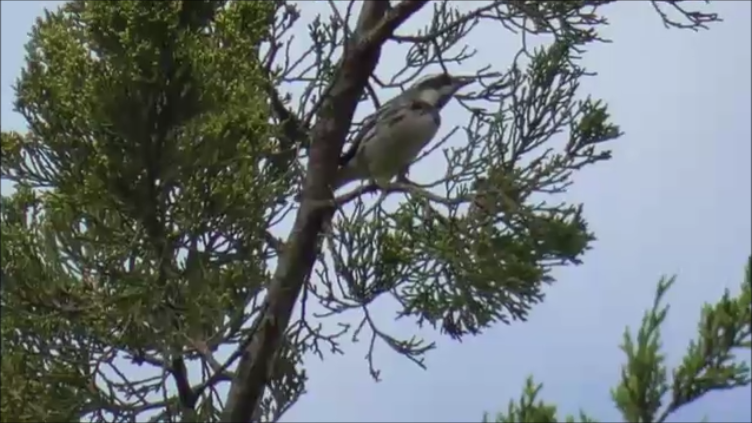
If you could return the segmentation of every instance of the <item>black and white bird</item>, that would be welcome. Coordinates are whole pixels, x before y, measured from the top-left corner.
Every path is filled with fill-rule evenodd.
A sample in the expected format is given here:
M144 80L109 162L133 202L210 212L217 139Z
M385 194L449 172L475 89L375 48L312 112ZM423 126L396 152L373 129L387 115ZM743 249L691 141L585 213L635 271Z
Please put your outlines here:
M332 187L334 191L353 181L371 179L381 186L387 184L396 175L404 175L412 162L437 133L441 123L440 111L453 97L459 89L475 80L471 77L457 77L444 73L427 76L419 80L409 88L383 105L374 113L366 118L358 133L354 137L350 149L340 157L340 166L336 180Z

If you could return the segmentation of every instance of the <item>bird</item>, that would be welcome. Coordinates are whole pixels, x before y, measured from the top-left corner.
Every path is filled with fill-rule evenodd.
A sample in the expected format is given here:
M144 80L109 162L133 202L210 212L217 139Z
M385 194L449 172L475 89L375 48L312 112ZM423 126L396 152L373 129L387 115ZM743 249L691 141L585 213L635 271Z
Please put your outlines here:
M340 158L338 173L332 186L333 192L353 181L370 179L382 187L389 183L395 176L403 177L412 162L437 133L441 124L440 110L454 97L458 90L474 81L474 77L453 76L445 72L423 77L406 90L386 103L365 119L363 124L354 137L350 147Z

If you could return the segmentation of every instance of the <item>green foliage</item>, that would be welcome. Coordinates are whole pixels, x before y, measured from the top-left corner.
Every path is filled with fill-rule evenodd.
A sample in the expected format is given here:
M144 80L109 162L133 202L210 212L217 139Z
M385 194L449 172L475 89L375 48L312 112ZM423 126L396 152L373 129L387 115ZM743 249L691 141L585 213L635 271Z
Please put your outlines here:
M621 348L625 353L628 360L623 367L621 380L612 391L613 401L626 422L664 422L673 412L712 391L751 386L750 364L741 360L737 353L744 349L749 350L752 337L752 258L749 259L740 293L733 298L727 290L718 302L703 306L696 339L691 341L681 363L671 373L671 378L662 352L660 328L668 313L668 306L663 306L663 296L674 283L676 278L663 278L659 281L653 306L645 314L635 337L627 328ZM543 384L536 384L529 378L519 402L510 402L507 412L498 414L494 422L557 422L556 407L537 399ZM594 422L588 416L581 412L578 418L568 416L565 421ZM486 415L484 422L489 421Z
M547 195L565 193L579 169L611 158L602 145L621 136L604 103L582 92L580 81L589 75L578 59L590 43L600 40L597 29L607 21L595 11L602 2L489 2L495 13L459 10L452 1L434 2L434 17L421 36L395 40L412 43L403 68L381 87L403 86L440 66L462 74L471 55L463 40L480 22L492 22L530 34L551 35L551 44L529 52L524 44L508 69L477 71L480 89L462 98L469 117L461 147L444 150L445 175L422 185L386 186L376 204L367 206L360 190L336 198L342 206L330 226L298 216L310 242L290 246L271 234L292 209L309 147L343 140L316 139L312 126L347 129L341 118L353 110L335 110L337 117L317 113L333 79L351 71L339 72L345 40L358 17L334 12L328 18L316 17L308 27L310 46L296 58L289 48L301 12L284 1L73 1L37 20L26 48L26 64L16 85L16 110L28 121L28 133L2 132L2 179L15 183L15 195L2 197L2 421L136 421L218 421L224 398L216 392L221 381L244 387L242 377L231 372L239 356L253 362L243 350L258 332L252 318L264 311L264 297L287 295L290 307L276 307L265 323L290 322L284 334L270 333L270 373L253 379L255 391L265 393L254 419L276 420L303 394L306 377L300 363L305 352L340 351L338 337L371 331L368 359L374 377L373 349L377 339L419 364L433 345L416 338L401 341L380 330L367 309L378 297L391 296L402 306L397 315L436 327L454 338L478 334L494 323L522 320L543 297L555 266L579 264L595 238L583 216L583 205L545 201ZM312 322L322 307L330 312L321 319L353 309L363 315L359 323L330 334ZM314 267L286 269L292 277L284 287L271 273L286 250L317 259ZM554 408L517 413L528 421L552 419ZM381 200L400 191L407 197L390 211ZM705 364L690 360L685 366L688 376L705 371ZM687 14L694 27L703 26L705 14ZM294 101L279 86L302 88ZM680 399L694 396L699 387L687 384ZM291 319L292 302L299 297L300 316ZM370 85L362 97L379 104ZM200 366L190 378L186 362ZM641 370L643 381L658 373ZM137 376L123 369L135 366L141 370ZM719 348L708 341L694 348ZM528 396L538 393L530 382Z
M121 419L134 418L148 408L142 400L120 407L113 394L142 397L153 388L124 374L127 383L108 381L116 357L136 363L170 361L163 352L187 345L186 337L217 347L228 318L240 327L246 300L262 287L266 272L259 232L265 229L265 213L290 184L270 172L267 158L277 149L269 126L263 76L257 59L259 43L265 38L273 6L262 2L127 2L74 1L38 20L27 46L27 64L18 81L16 109L29 123L27 134L2 133L2 177L15 182L17 192L2 202L3 312L2 421L76 421L89 411L109 412Z
M320 295L332 309L366 306L385 291L392 295L404 306L399 317L412 316L420 323L439 328L453 338L478 334L496 322L509 323L513 320L525 320L530 309L542 300L544 286L555 281L550 271L557 266L581 263L581 258L595 238L583 216L581 204L555 204L543 208L536 197L541 193L563 192L571 182L572 170L610 159L610 153L599 145L617 138L622 134L608 119L607 108L598 101L580 100L579 81L586 73L574 58L576 49L589 42L560 38L550 45L532 52L529 63L515 62L503 76L494 95L509 99L499 105L499 111L476 110L468 127L468 144L446 152L450 178L443 178L431 185L445 184L445 193L414 191L393 212L384 207L368 208L358 203L353 214L336 219L333 229L337 248L330 249L337 271L335 275L324 274L326 290ZM419 340L401 341L381 336L391 347L417 360L433 346ZM547 147L558 132L566 132L569 137L565 148ZM329 285L343 289L342 301L330 292ZM472 194L462 180L477 180ZM476 207L482 195L482 208ZM373 326L373 333L384 334Z
M542 389L542 384L535 384L532 378L528 378L525 385L523 392L518 402L510 401L506 413L498 413L493 422L500 423L555 423L559 421L556 416L557 412L557 407L546 403L539 399L539 394ZM565 422L573 422L577 421L585 423L597 422L581 411L578 417L567 416ZM487 423L491 422L487 413L483 419L483 423Z

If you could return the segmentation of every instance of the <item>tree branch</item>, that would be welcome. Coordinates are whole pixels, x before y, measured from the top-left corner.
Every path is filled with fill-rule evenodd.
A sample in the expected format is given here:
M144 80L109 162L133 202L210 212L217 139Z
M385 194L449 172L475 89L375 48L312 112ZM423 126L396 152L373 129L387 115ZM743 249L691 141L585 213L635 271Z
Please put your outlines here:
M428 2L425 0L404 0L392 8L385 14L384 18L380 20L378 24L373 27L361 41L365 46L377 44L381 46L387 38L391 37L394 31L403 23L422 8Z
M311 200L331 197L330 182L334 179L338 164L338 159L360 97L369 78L378 63L381 46L394 30L427 3L427 1L403 1L389 11L377 0L364 3L359 22L358 32L367 34L365 38L359 39L355 48L346 52L329 90L329 94L318 113L318 118L312 131L309 165L303 190L311 195L304 195L284 251L280 257L276 271L268 289L264 312L258 318L258 329L243 352L238 366L236 379L232 383L221 422L242 422L250 420L261 403L268 377L299 294L308 278L316 258L318 237L325 222L332 218L332 209L316 208ZM371 22L376 22L373 29L369 28Z
M189 413L193 411L198 397L190 385L187 370L184 359L179 356L172 360L172 363L169 370L173 377L177 388L179 401L183 413Z
M502 4L502 1L495 1L490 4L472 11L458 18L447 25L441 26L424 35L408 36L393 35L389 38L400 43L404 42L417 43L428 43L435 42L439 37L444 36L459 28L474 19L478 19L484 13L498 7Z

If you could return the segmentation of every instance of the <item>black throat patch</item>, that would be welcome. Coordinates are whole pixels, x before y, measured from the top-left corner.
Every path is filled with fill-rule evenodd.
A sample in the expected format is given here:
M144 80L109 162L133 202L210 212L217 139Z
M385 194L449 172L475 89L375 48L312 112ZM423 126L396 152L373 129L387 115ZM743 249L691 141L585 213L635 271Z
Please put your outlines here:
M433 118L436 124L439 125L441 122L441 118L440 113L438 108L434 107L426 102L418 100L411 102L410 109L413 110L419 111L423 114L430 114Z

